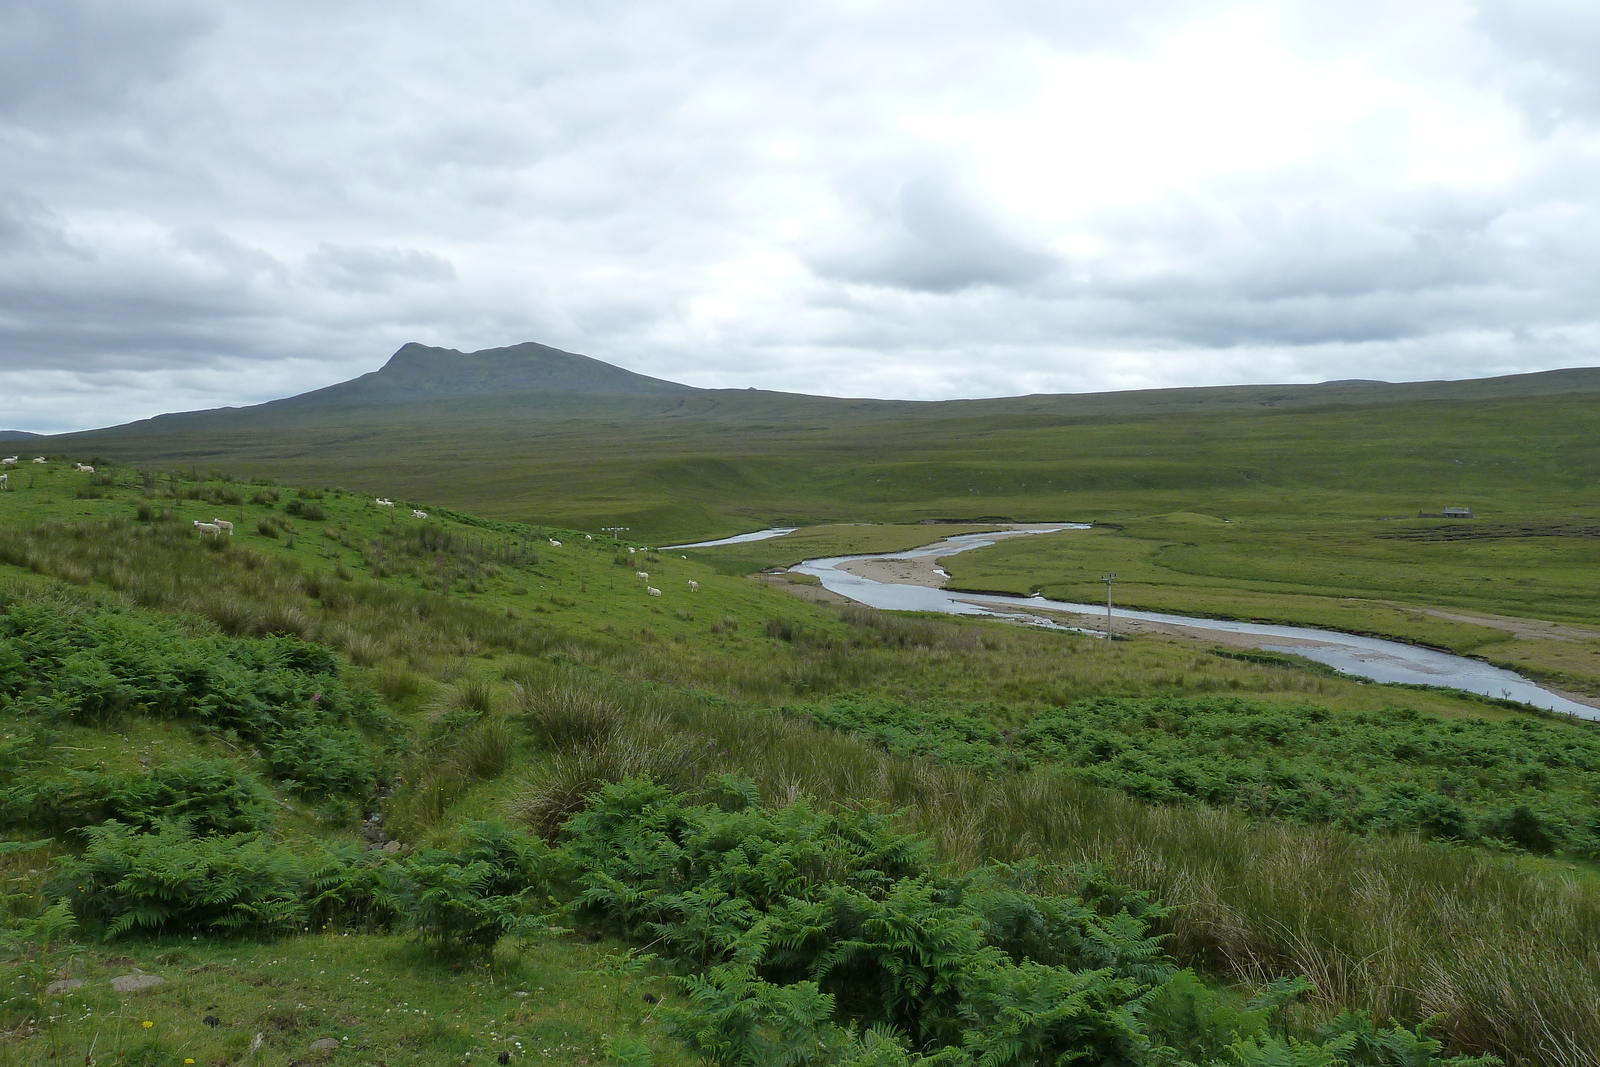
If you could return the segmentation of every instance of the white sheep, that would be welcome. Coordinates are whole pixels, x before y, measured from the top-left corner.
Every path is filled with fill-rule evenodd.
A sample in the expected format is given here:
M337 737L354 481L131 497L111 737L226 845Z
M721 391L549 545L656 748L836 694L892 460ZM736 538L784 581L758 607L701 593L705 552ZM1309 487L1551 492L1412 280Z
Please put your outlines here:
M231 536L234 530L234 524L230 521L214 518L210 523Z
M633 547L628 547L627 550L629 554L634 554L637 550Z
M205 523L195 519L193 522L195 528L203 535L213 535L220 536L221 532L221 528L217 525L213 523Z
M0 489L9 490L9 474L0 473Z
M554 547L562 547L562 542L558 540L554 539L549 539L550 545Z
M691 592L698 592L699 586L698 582L694 580L691 580L687 583Z
M75 463L75 469L80 472L94 473L95 469L93 466L81 463Z
M419 519L428 519L428 514L424 511L413 508L412 513L414 518Z
M649 577L648 572L640 571L636 571L636 577L641 580L648 581Z
M37 456L31 461L37 464L43 464L47 463L47 458L44 456Z
M2 460L0 460L4 465L11 466L17 465L19 461L19 456L12 456L10 457L6 457Z
M661 590L654 587L647 587L647 591L648 595L658 597L662 595Z
M395 507L393 501L383 498L375 498L375 503L380 506L387 507Z
M591 541L593 540L593 536L588 534L585 534L585 539Z

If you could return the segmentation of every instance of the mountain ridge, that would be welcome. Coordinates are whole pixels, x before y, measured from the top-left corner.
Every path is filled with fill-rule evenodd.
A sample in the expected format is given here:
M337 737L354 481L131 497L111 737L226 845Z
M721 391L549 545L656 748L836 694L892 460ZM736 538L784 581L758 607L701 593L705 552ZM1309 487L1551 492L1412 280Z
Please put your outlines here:
M531 342L468 353L410 342L398 349L382 368L334 385L253 406L252 409L327 406L355 403L390 403L526 391L618 395L691 393L696 388L647 376L586 356Z

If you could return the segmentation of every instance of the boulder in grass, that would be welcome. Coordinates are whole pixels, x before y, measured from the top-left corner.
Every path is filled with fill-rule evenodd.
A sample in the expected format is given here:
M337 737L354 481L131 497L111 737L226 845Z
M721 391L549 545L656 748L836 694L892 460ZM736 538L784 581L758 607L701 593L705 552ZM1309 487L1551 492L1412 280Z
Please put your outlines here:
M111 981L111 986L114 991L121 992L136 992L164 985L166 980L160 976L139 972L114 977Z

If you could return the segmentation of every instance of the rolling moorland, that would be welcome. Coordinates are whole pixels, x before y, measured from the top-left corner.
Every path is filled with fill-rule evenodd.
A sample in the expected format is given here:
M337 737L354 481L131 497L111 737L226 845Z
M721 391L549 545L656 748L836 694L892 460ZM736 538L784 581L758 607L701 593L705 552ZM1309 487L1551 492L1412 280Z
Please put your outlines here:
M0 680L8 1012L0 1062L254 1062L931 1063L1396 1064L1489 1052L1510 1063L1594 1064L1600 1041L1600 737L1592 725L1449 692L1362 684L1298 660L1147 637L1113 643L984 621L909 617L809 602L746 575L802 555L911 548L956 527L830 526L774 541L668 554L643 545L795 520L1097 519L1087 537L1017 541L949 560L956 585L1078 596L1109 565L1151 606L1338 625L1535 665L1575 692L1592 692L1595 606L1582 578L1595 522L1593 407L1582 371L1551 379L1387 388L1368 383L1182 397L1047 398L931 406L681 391L693 415L646 408L669 394L559 393L307 404L179 417L40 445L54 461L16 469L0 503ZM1471 525L1415 517L1458 502L1479 510ZM232 538L198 536L192 519L232 520ZM143 972L163 982L119 993L109 979ZM620 542L599 527L636 524Z

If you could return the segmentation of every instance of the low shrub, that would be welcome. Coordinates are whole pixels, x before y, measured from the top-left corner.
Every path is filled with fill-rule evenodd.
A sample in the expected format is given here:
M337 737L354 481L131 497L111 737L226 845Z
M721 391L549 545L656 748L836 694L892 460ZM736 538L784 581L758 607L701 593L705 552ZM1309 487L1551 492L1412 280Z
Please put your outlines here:
M1441 1044L1417 1031L1378 1027L1362 1014L1342 1014L1312 1040L1294 1041L1274 1031L1277 1010L1311 983L1285 981L1242 1008L1176 968L1148 928L1165 910L1093 869L993 863L954 877L934 870L927 842L897 830L891 817L871 812L823 812L802 801L778 809L763 807L751 781L713 778L699 803L645 779L606 785L562 827L561 853L575 894L568 913L650 946L676 964L687 1003L663 1010L669 1028L704 1062L720 1065L787 1063L1001 1067L1074 1062L1170 1067L1191 1063L1372 1067L1487 1065L1493 1058L1437 1059Z
M306 910L302 895L306 877L306 867L297 854L260 833L199 837L183 827L168 825L153 833L140 833L133 827L115 821L80 831L88 844L81 856L61 859L51 891L70 900L74 915L103 927L108 938L135 931L204 930L219 933L284 933L305 927Z
M385 889L387 900L415 936L444 949L485 950L505 936L527 936L545 927L539 913L548 905L550 850L539 840L513 828L490 822L471 822L462 828L462 848L454 852L428 848L417 853L401 868L392 869Z

